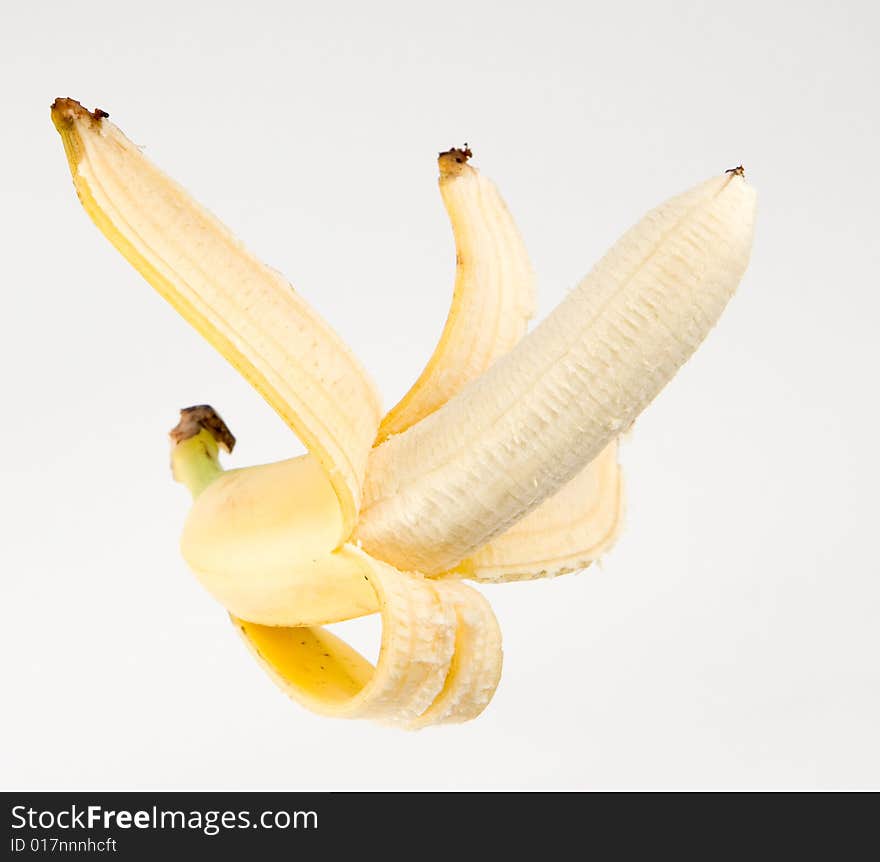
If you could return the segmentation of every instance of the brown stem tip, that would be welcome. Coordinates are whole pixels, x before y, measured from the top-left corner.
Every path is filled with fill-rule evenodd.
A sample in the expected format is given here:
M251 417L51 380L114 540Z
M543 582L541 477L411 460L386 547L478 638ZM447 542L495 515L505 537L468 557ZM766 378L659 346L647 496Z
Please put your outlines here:
M736 176L743 177L745 176L745 171L743 166L739 164L739 166L726 170L725 173L731 174Z
M440 153L438 157L438 163L440 168L441 176L454 176L461 172L462 168L473 155L473 153L466 142L461 148L454 148Z
M180 414L180 422L168 433L171 439L176 445L197 435L202 430L207 430L212 436L227 452L232 453L236 440L225 423L216 411L210 405L199 405L181 409Z
M52 118L57 124L70 124L77 120L85 120L97 123L110 116L107 112L99 108L90 112L80 103L76 100L68 98L56 98L51 105Z

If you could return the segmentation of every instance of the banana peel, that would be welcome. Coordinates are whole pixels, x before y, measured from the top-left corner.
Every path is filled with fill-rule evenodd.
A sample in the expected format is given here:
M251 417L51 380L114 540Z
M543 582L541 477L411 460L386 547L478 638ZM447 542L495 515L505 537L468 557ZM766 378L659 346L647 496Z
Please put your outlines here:
M257 261L225 227L154 166L100 110L89 112L73 99L57 99L51 108L81 203L100 230L159 293L250 381L305 445L309 454L273 464L224 471L218 456L235 442L218 414L207 406L185 409L171 434L173 474L194 496L181 541L182 555L203 586L224 606L249 649L282 690L310 711L337 718L364 718L411 729L474 719L487 706L501 678L502 648L499 626L486 598L462 580L494 583L582 570L608 551L619 531L625 501L616 441L707 336L746 271L754 228L755 196L739 168L710 179L650 212L622 238L546 320L527 334L534 307L534 275L521 237L496 187L472 166L467 146L439 154L439 186L455 239L457 264L452 306L434 355L406 395L384 417L374 383L337 334L279 274ZM382 644L375 666L322 626L370 613L382 615Z

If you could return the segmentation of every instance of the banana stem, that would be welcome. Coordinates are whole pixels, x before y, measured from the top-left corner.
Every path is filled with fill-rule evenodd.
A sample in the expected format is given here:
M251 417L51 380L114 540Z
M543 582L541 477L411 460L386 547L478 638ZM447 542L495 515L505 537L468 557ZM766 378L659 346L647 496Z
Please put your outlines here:
M194 499L224 471L219 461L219 447L230 453L235 446L235 439L217 412L207 404L182 409L179 423L169 434L171 441L171 466L174 479L188 487Z

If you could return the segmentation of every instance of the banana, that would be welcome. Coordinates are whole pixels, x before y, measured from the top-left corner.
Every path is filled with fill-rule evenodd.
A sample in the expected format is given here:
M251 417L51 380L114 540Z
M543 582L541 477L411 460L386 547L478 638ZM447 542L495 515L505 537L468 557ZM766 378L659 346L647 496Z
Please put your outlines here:
M754 227L755 195L739 170L713 178L651 211L619 241L546 320L445 405L403 433L385 441L371 452L357 534L366 550L396 566L434 574L451 569L508 528L568 482L638 416L700 344L719 317L747 269Z
M535 307L534 275L521 237L496 187L467 163L472 154L467 145L440 154L438 161L440 172L439 187L452 227L456 248L456 277L452 304L440 340L424 371L403 398L382 420L376 442L381 443L390 436L401 433L440 407L466 384L480 375L499 357L515 345L524 334Z
M500 629L486 598L459 579L493 582L554 575L586 567L608 549L619 531L624 498L615 440L705 338L740 279L747 263L753 230L754 194L738 170L711 180L658 208L628 233L546 321L525 336L534 305L534 277L522 240L497 190L469 164L470 150L455 149L439 155L440 187L458 254L453 302L439 343L425 369L402 400L382 419L376 388L348 348L281 276L254 259L228 231L157 168L100 111L90 112L71 99L58 99L51 116L63 140L78 196L98 227L151 284L247 378L303 441L309 454L275 463L224 471L218 457L236 442L222 421L207 405L186 409L171 436L172 475L191 490L194 502L181 537L182 556L206 590L220 602L262 667L291 698L316 713L339 718L365 718L409 729L470 720L484 711L499 683L503 658ZM376 666L322 626L374 612L382 616L382 642Z

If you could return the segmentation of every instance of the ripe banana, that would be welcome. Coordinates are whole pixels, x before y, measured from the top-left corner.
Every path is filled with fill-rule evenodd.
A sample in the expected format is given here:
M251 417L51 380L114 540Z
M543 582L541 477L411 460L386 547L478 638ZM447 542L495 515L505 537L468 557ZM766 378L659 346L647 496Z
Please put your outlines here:
M738 285L748 263L753 233L755 195L739 172L715 177L653 210L619 240L594 269L537 328L450 401L416 425L372 450L357 534L367 550L397 566L434 574L450 569L511 526L570 480L643 410L705 338Z
M470 150L457 148L440 155L440 191L452 225L458 259L452 307L436 351L413 387L383 419L375 390L364 370L332 330L278 274L256 261L222 225L154 166L100 111L89 112L72 99L58 99L52 107L80 199L97 226L155 288L256 387L303 441L310 454L273 464L223 471L219 450L231 451L235 441L211 407L188 408L171 435L173 476L189 487L195 499L180 542L184 558L204 587L224 605L252 652L284 691L317 714L370 719L412 729L473 718L485 708L499 682L502 659L500 630L488 602L459 578L494 581L553 575L586 567L611 545L620 526L623 499L615 436L634 420L708 333L745 271L753 232L754 196L740 169L712 179L655 210L625 235L554 313L529 335L524 334L534 306L534 279L521 238L496 188L469 164ZM375 667L322 625L372 613L383 617L382 644Z

